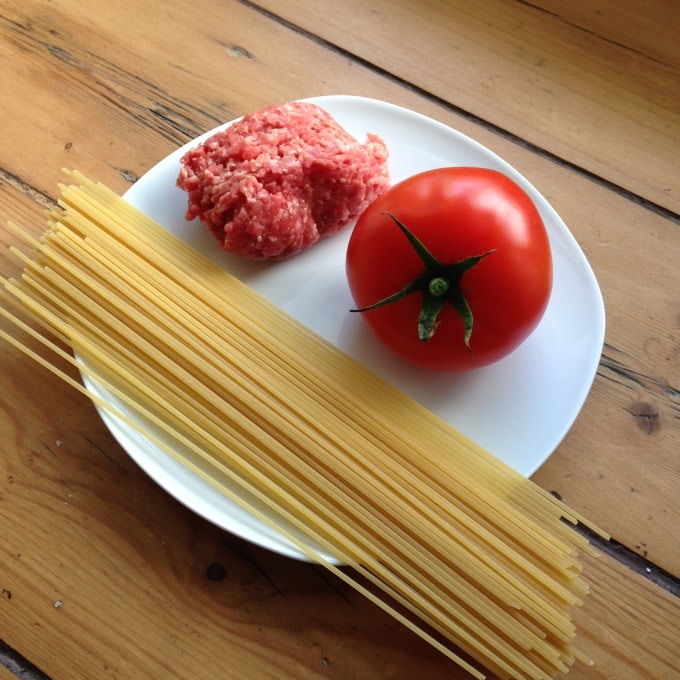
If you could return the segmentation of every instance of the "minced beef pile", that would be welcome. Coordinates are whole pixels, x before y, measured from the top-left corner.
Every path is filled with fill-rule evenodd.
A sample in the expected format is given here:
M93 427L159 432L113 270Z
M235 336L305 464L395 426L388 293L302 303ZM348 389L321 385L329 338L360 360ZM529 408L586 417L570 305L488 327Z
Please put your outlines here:
M369 133L364 144L359 143L319 106L310 103L290 102L250 114L183 155L177 185L188 192L187 220L199 218L211 231L225 250L252 259L284 259L307 248L322 238L334 233L358 217L370 203L389 186L386 144L377 136Z

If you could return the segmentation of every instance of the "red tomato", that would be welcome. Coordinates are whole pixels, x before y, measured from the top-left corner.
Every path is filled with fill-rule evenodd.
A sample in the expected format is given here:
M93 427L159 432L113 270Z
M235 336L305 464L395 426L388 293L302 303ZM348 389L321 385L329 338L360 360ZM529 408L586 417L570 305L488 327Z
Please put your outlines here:
M495 362L513 351L536 328L547 306L552 286L552 259L547 233L537 208L526 192L505 174L484 168L455 167L426 171L398 183L373 202L358 220L348 244L346 268L349 285L357 310L384 343L404 359L421 366L444 371L458 371L476 368Z

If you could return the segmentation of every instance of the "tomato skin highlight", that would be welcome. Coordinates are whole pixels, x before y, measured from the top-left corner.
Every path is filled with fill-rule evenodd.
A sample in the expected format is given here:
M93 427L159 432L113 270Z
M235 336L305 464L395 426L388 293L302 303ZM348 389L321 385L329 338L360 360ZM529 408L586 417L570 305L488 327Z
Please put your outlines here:
M447 303L438 316L435 334L425 343L418 338L417 327L422 295L414 293L397 302L360 314L385 345L407 361L426 368L444 371L463 371L481 367L499 360L518 347L537 326L547 307L552 287L552 260L548 235L537 208L526 192L507 176L497 171L483 168L454 167L426 171L396 184L374 201L360 217L350 237L346 259L346 271L350 290L357 308L367 307L395 293L424 272L423 263L407 239L387 213L394 215L421 241L440 263L448 265L493 250L462 277L459 284L473 314L473 326L469 351L464 342L465 332L461 316Z

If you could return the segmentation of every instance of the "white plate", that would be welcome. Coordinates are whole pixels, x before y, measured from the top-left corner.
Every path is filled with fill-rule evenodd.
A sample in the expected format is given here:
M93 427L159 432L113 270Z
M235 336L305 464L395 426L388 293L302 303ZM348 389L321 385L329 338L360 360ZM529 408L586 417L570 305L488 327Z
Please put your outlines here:
M388 379L418 401L527 477L547 459L571 427L587 396L598 365L604 337L604 305L595 277L579 246L559 216L527 180L496 155L464 135L426 117L383 102L351 96L332 96L310 99L331 113L342 126L362 141L368 131L381 135L389 147L391 178L395 182L429 168L457 165L485 166L505 172L526 189L536 203L548 228L554 260L554 287L549 306L538 328L514 353L490 367L463 374L441 374L418 371L388 353L373 336L359 315L347 313L353 303L345 280L344 259L350 227L288 261L272 264L245 261L221 252L214 238L200 222L185 222L186 194L175 186L181 155L217 130L210 131L169 155L141 178L124 195L128 201L201 252L221 264L284 310ZM222 528L269 549L302 559L299 549L109 413L100 408L101 417L127 452L157 483L189 508ZM97 385L89 385L108 400L114 400Z

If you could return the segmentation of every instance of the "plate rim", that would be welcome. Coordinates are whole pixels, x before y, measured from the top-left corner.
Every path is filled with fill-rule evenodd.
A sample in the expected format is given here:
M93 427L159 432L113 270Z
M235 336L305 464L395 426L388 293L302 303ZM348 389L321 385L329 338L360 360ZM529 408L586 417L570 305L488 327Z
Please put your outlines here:
M591 355L585 375L589 376L582 384L579 398L575 400L561 430L555 437L555 445L541 456L536 458L530 469L517 470L528 478L549 458L571 428L583 407L594 382L604 341L605 325L605 311L603 297L593 270L576 239L562 219L543 196L526 177L496 153L469 136L439 121L407 108L381 100L353 95L341 94L306 98L298 100L317 104L323 108L328 103L350 106L368 106L410 118L417 124L427 125L438 132L459 140L475 149L524 188L543 211L548 210L556 219L562 230L560 236L568 240L572 249L580 256L581 275L587 280L590 289L595 295L591 302L598 327L593 329L600 351ZM175 486L154 472L154 465L140 458L139 452L129 450L134 447L125 435L125 425L105 409L95 404L98 413L113 436L137 465L171 496L206 520L255 544L283 555L302 560L309 559L287 540L268 530L262 535L257 532L243 530L242 524L237 527L218 520L208 509L178 493ZM217 126L188 141L157 162L148 170L123 194L123 198L139 209L138 202L135 197L162 167L214 134L240 120L242 116ZM81 374L88 389L99 388L85 374ZM186 469L186 474L195 475L191 470Z

